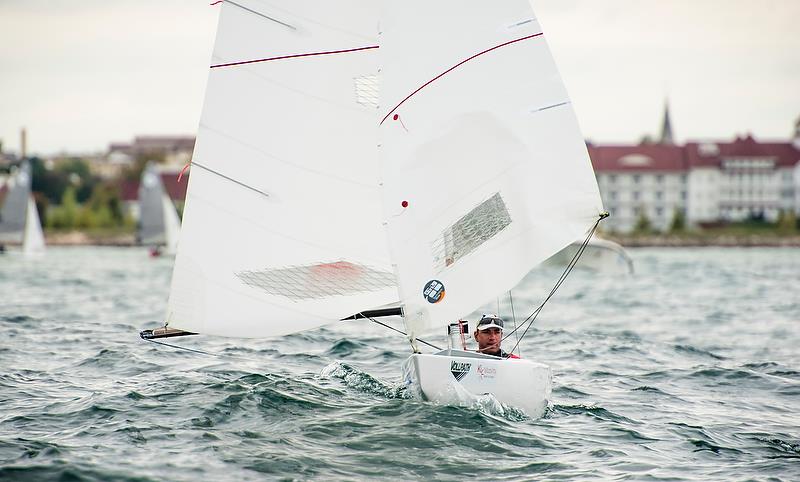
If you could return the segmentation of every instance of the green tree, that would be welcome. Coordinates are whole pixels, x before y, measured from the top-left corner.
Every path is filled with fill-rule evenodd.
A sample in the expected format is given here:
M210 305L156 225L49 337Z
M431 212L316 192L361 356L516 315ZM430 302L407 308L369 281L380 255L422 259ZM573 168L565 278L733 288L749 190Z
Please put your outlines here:
M669 230L672 233L676 233L685 231L686 227L686 220L685 215L682 209L674 208L673 216Z
M782 210L780 213L779 218L777 222L777 230L782 233L792 233L796 231L797 227L797 218L793 210L789 209L790 210Z
M47 221L48 227L59 229L74 229L81 211L80 206L77 201L75 189L70 187L65 190L61 200L61 204L48 212Z
M650 234L652 231L652 225L650 220L647 216L646 212L644 208L640 208L639 213L634 228L634 232L640 234Z

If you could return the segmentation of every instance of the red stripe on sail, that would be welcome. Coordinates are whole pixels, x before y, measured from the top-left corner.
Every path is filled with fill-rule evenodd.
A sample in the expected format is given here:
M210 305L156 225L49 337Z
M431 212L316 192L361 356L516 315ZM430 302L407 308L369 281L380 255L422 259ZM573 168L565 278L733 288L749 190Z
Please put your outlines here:
M509 41L490 48L476 54L460 62L423 84L405 98L386 114L386 116L380 121L381 126L385 120L397 110L400 106L417 93L435 81L469 61L470 61L482 55L502 47L521 41L538 37L543 35L543 31L539 33L534 34Z

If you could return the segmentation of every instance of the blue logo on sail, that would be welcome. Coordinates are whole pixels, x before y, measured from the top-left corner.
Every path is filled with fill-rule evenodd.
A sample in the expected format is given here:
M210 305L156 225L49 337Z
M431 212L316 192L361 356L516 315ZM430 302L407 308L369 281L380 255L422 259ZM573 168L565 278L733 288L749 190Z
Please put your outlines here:
M442 282L438 280L430 280L425 286L423 291L423 295L429 303L438 303L444 298L445 294L445 290L444 286Z

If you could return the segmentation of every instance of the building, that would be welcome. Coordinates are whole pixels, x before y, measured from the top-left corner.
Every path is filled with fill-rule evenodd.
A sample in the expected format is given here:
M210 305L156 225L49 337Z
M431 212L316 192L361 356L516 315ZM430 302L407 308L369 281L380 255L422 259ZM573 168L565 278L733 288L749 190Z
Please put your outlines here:
M604 223L605 229L618 232L631 232L645 217L653 229L668 230L677 215L683 216L689 226L754 219L776 221L782 211L793 211L800 216L800 118L795 126L794 140L781 142L761 142L748 135L726 142L689 142L681 146L674 143L668 106L666 106L660 140L654 143L644 142L638 145L588 145L604 204L611 215Z
M168 165L181 167L190 162L196 139L192 136L136 136L132 143L110 143L108 155L109 160L126 161L131 162L140 156L154 156L163 157L164 163Z

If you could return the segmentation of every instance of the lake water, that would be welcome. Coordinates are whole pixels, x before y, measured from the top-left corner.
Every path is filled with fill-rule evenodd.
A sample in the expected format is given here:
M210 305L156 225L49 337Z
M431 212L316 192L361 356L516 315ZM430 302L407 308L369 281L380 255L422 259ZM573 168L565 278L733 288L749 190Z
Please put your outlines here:
M104 248L51 248L43 258L27 260L13 252L0 256L0 480L248 480L281 479L348 480L377 479L500 480L543 479L720 480L800 480L800 249L630 249L637 270L633 276L608 276L576 269L547 306L522 344L522 356L552 365L554 397L544 418L530 419L512 407L484 406L452 407L411 399L400 383L400 364L410 351L402 336L364 321L342 323L276 340L238 340L195 336L166 341L212 354L201 354L141 341L137 332L160 325L171 273L171 259L149 259L144 249ZM529 313L545 295L561 271L546 269L533 273L514 293L515 313ZM443 334L430 340L445 344Z

